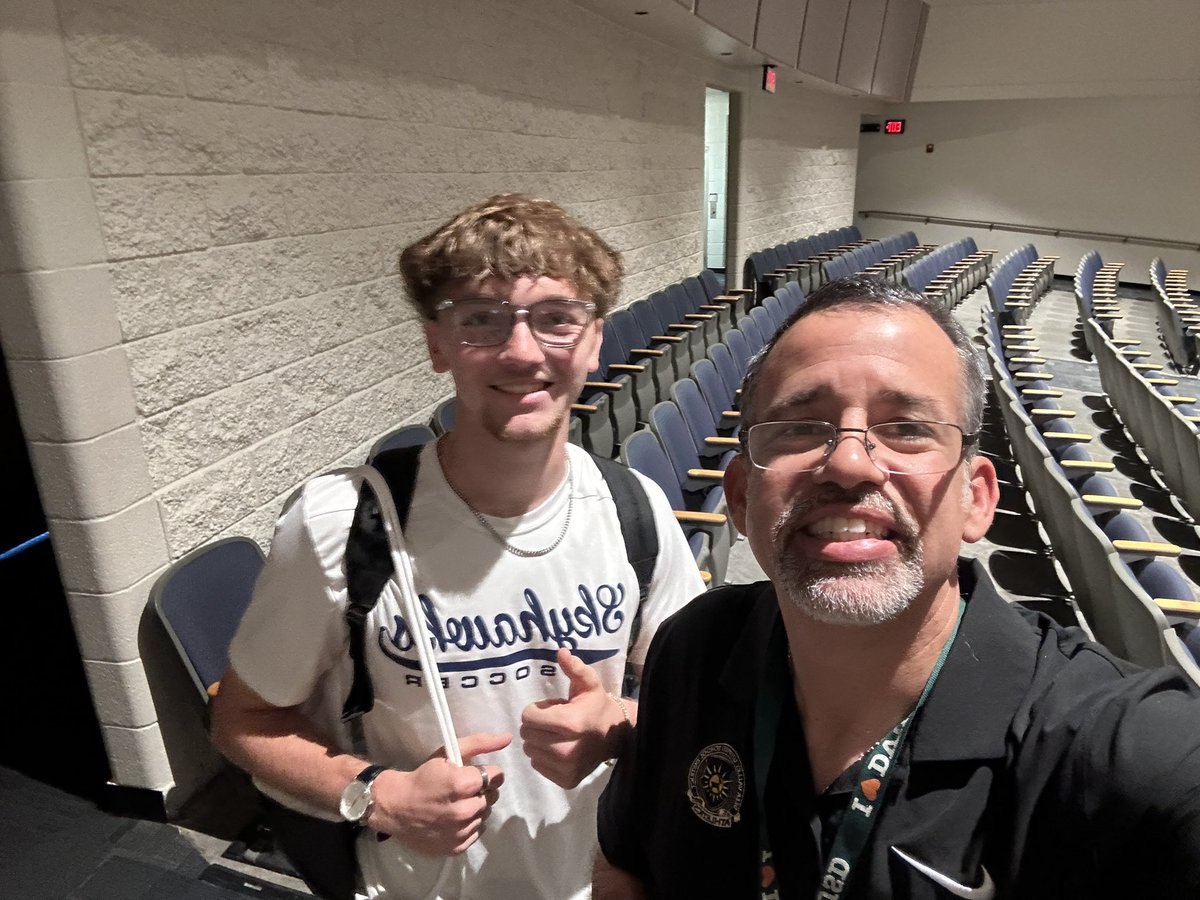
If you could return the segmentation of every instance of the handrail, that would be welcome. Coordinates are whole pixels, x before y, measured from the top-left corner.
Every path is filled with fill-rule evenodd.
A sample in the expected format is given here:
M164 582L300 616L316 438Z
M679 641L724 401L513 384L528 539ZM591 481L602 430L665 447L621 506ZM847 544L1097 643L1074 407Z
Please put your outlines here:
M858 214L864 218L882 217L928 224L950 225L989 230L1008 231L1078 239L1108 241L1126 244L1134 244L1192 251L1200 251L1200 242L1193 242L1064 228L1051 228L1046 226L996 222L931 215L877 210L861 210Z

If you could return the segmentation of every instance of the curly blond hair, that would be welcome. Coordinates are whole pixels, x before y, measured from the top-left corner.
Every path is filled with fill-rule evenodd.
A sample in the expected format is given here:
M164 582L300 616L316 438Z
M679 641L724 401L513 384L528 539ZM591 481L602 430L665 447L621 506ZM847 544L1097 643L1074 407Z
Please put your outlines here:
M549 201L513 193L495 195L463 211L431 233L405 248L400 255L400 270L410 300L427 319L435 318L434 306L453 289L495 278L508 283L522 277L545 276L569 282L596 305L598 316L603 316L615 305L624 271L621 257L596 232L573 219L561 207Z

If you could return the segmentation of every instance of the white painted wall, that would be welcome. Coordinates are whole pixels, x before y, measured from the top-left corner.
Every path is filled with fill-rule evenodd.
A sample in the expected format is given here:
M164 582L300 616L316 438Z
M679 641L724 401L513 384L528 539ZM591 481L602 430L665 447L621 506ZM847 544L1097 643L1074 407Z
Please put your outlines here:
M740 190L729 240L734 255L851 220L859 103L786 85L777 96L758 95L758 67L727 67L671 49L563 0L214 0L202 4L154 0L10 0L0 26L0 335L116 783L165 791L176 805L214 769L202 731L180 725L178 705L160 689L172 668L138 631L151 585L170 561L214 537L240 532L265 542L284 498L310 473L363 459L372 440L398 423L425 418L451 384L430 371L415 318L400 297L396 251L465 205L499 191L524 191L558 200L625 254L628 301L702 267L703 113L706 84L742 93L733 177Z
M1173 96L902 104L890 107L888 113L908 119L904 135L861 134L856 210L874 209L1105 232L1200 243L1200 97ZM1070 275L1083 252L1095 247L1106 261L1126 261L1122 280L1148 284L1148 263L1159 254L1172 266L1190 268L1194 284L1200 285L1200 253L1094 240L1072 241L1049 236L980 231L872 219L859 223L865 234L881 236L912 227L922 240L938 241L972 232L978 243L1004 252L1032 240L1040 252L1062 256L1056 272ZM925 152L926 143L935 144L932 155Z
M912 101L1070 97L1200 95L1200 20L1194 0L1010 0L1002 3L938 3L931 6L911 97Z

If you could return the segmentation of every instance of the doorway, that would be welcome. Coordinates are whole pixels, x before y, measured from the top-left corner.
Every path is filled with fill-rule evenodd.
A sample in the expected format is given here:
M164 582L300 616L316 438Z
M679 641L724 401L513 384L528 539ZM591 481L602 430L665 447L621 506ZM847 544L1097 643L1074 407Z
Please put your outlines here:
M704 266L724 275L726 269L727 253L730 135L730 92L706 86L705 92L704 155L703 187L704 191Z

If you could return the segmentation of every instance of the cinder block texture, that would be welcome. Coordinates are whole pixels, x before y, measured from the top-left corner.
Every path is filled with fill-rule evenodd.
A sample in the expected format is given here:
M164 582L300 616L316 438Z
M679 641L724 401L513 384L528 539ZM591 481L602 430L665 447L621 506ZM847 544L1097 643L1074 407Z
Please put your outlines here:
M86 675L99 720L107 725L136 729L152 724L157 720L144 669L137 659L123 662L91 661L85 659L84 666Z
M101 731L113 776L114 783L134 787L139 787L166 792L174 782L159 726L152 724L137 728L102 724Z
M122 340L114 303L112 282L107 267L98 265L83 268L63 269L51 272L35 272L0 276L0 329L7 359L48 360L83 355L115 346Z
M74 592L68 593L67 598L77 640L83 657L90 660L117 661L134 659L139 656L138 625L144 612L153 583L166 566L153 571L144 578L123 590L105 594Z
M127 358L122 347L113 348L62 360L36 361L13 360L7 364L15 396L19 399L19 413L26 439L30 441L83 441L129 424L134 418L134 405Z
M626 303L702 268L704 93L710 83L738 91L743 100L730 175L735 189L728 238L734 255L851 220L859 103L795 91L760 98L754 73L724 67L676 51L561 0L453 0L397 6L390 0L215 0L206 4L131 0L18 0L28 41L0 23L0 80L31 83L0 88L0 104L21 128L0 138L7 220L0 224L0 273L39 273L11 280L0 320L14 387L42 482L66 481L45 491L56 551L94 683L116 781L185 793L209 771L207 760L191 754L166 702L155 701L161 732L126 661L141 658L155 692L156 656L131 638L151 582L170 560L219 535L242 531L265 541L283 500L304 479L333 465L360 461L374 437L402 422L424 418L453 385L428 366L419 322L403 301L396 276L396 252L463 207L501 190L554 198L624 253Z
M65 85L53 85L0 82L0 121L5 125L0 130L0 175L5 180L48 178L73 178L86 176L86 161L75 108L73 91Z
M59 31L58 16L55 0L5 0L3 8L3 20L0 24L0 81L33 83L51 85L64 85L68 83L66 60Z
M145 500L109 517L82 522L50 519L49 527L64 588L70 593L103 594L116 593L124 590L165 565L169 560L157 505L153 500Z
M68 444L33 442L29 444L35 474L40 488L42 503L46 515L53 518L81 520L109 516L149 496L152 489L137 426L132 423L93 439Z
M91 184L83 177L77 178L0 182L1 199L6 215L0 218L0 273L20 272L83 266L103 261L107 256L100 234Z

